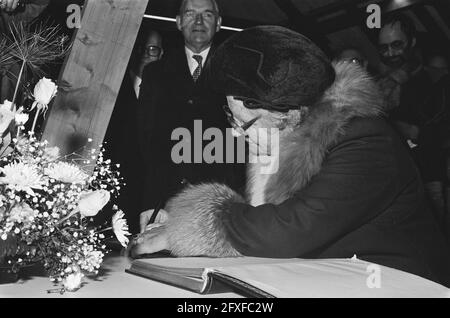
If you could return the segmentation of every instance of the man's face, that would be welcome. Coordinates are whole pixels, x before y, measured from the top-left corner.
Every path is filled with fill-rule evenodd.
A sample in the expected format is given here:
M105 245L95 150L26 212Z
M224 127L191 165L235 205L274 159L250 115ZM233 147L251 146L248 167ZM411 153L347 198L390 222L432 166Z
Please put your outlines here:
M177 24L178 28L182 33L184 37L186 45L191 49L199 50L203 50L210 46L211 43L216 32L220 31L221 19L215 11L212 2L209 0L188 0L184 9L180 16L177 16Z
M449 65L447 61L444 57L438 56L434 56L429 59L426 64L425 67L426 70L433 81L436 82L449 73Z
M160 60L163 54L162 43L161 37L157 34L153 33L147 38L147 40L144 47L143 48L141 58L141 63L145 65L145 66L149 64L150 63Z
M396 23L392 25L387 25L382 28L380 32L379 37L378 45L381 61L388 66L395 69L399 68L403 66L408 63L412 55L413 48L415 44L415 40L409 42L407 35L402 31L399 23Z

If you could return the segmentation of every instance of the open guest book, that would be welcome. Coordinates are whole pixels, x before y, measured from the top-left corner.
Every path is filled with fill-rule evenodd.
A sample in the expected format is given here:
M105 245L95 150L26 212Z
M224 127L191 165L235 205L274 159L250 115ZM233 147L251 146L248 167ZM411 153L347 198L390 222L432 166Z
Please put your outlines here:
M450 289L421 277L394 269L369 263L355 258L349 259L272 259L248 257L236 258L214 258L192 257L190 258L151 258L134 260L127 272L202 294L208 294L226 292L233 292L252 297L383 297L450 297Z

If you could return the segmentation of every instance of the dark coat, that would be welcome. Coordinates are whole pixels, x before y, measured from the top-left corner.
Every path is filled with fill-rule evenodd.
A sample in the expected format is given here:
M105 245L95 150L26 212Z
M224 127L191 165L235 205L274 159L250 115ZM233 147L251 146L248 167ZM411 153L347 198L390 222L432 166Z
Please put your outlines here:
M409 272L446 285L450 285L450 262L449 249L436 221L424 203L424 192L419 174L401 139L381 117L381 97L374 83L357 67L348 63L336 65L336 81L325 93L321 101L312 107L310 113L303 123L288 136L280 140L279 171L271 176L264 189L265 204L258 206L248 205L249 199L244 199L223 185L211 184L188 188L170 201L166 207L171 216L167 225L168 240L173 253L179 255L237 256L241 255L280 258L350 258L355 255L361 259ZM256 173L250 169L250 178ZM250 185L249 194L253 191Z
M188 129L194 139L194 120L202 120L202 132L211 127L220 128L223 132L229 125L222 107L226 102L225 96L215 94L209 88L203 72L197 82L194 82L190 73L184 47L178 47L160 61L150 64L144 71L139 102L138 134L140 142L140 148L144 161L145 176L143 209L152 208L161 202L164 202L187 184L195 184L208 181L223 182L236 189L243 186L245 182L245 165L194 163L187 163L175 164L171 157L172 148L178 141L171 141L171 134L177 128L183 127ZM194 148L192 148L192 160L194 160Z
M410 151L418 166L425 183L436 181L444 182L446 178L446 161L445 152L442 146L449 130L448 113L446 102L447 84L444 78L443 82L433 85L431 79L427 73L422 69L413 76L405 83L400 86L399 106L391 111L388 118L393 122L401 122L416 126L419 130L419 135L413 142L418 145ZM404 135L405 140L409 139ZM398 133L402 134L401 129Z
M105 137L105 150L104 157L111 160L113 164L121 164L119 169L124 184L121 189L120 195L116 203L125 213L128 223L131 232L139 232L139 215L142 211L140 206L141 198L142 172L142 159L138 150L137 129L137 118L138 101L133 86L132 80L127 69L123 80L109 124Z

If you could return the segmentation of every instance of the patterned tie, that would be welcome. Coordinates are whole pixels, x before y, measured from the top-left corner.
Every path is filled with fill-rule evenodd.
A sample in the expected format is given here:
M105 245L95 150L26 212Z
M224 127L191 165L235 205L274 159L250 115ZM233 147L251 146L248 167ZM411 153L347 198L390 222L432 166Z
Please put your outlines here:
M200 75L202 71L202 63L203 57L200 55L193 55L192 57L197 61L198 65L193 74L193 78L194 82L196 82L200 76Z

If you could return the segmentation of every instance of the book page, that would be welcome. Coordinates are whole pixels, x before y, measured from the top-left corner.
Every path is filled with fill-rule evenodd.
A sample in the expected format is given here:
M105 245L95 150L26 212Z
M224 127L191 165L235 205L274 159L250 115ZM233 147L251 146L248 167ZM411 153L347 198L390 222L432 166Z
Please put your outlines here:
M369 263L355 258L349 259L273 259L249 257L233 258L220 258L190 257L182 258L143 259L134 261L139 263L139 268L146 267L151 271L170 273L176 276L185 275L193 278L194 274L203 279L202 292L207 285L209 273L220 273L222 277L230 277L234 283L241 281L243 287L250 285L276 297L417 297L450 297L450 289L415 275L379 265Z
M274 296L286 298L291 297L323 298L330 297L338 298L357 297L371 297L450 297L450 289L415 275L390 268L355 259L341 259L311 260L299 259L294 261L280 263L247 265L216 268L212 270L245 282ZM379 277L370 276L379 273Z
M141 259L134 261L143 264L149 264L158 266L162 267L179 268L195 268L199 269L210 268L236 266L258 264L267 264L286 263L295 262L300 259L275 259L251 257L222 258L194 257L186 257L184 258L161 258Z
M189 285L191 290L196 290L199 292L204 292L210 283L208 273L216 268L239 267L243 265L247 265L251 266L255 264L277 264L287 262L299 261L296 259L274 259L250 257L226 258L193 257L179 258L167 257L169 258L158 258L138 259L133 261L130 270L131 273L136 273L151 278L176 284L187 287L185 284ZM192 280L197 280L198 288L193 287Z

